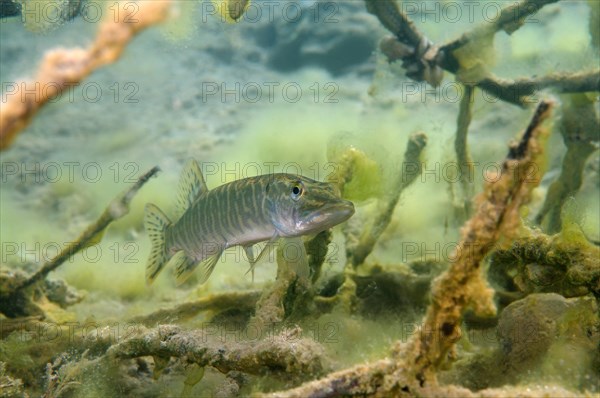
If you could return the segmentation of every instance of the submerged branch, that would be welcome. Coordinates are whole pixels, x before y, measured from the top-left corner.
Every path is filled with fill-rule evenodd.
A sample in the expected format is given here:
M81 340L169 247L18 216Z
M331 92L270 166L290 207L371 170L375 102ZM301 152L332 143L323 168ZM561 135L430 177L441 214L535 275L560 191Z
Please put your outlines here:
M219 294L215 294L193 301L184 303L172 308L164 309L159 310L147 315L137 316L131 319L131 323L139 323L147 326L151 326L166 323L182 322L190 318L203 311L212 311L216 312L234 308L240 310L252 310L260 296L260 291L255 291L237 292L231 292Z
M395 37L382 40L380 47L390 62L401 60L407 76L416 81L425 81L436 88L442 81L442 69L454 74L466 84L473 85L501 100L516 105L523 106L532 101L528 98L538 91L547 88L552 88L561 93L575 93L600 91L600 70L572 73L556 73L538 78L533 77L513 80L502 79L486 72L478 80L470 81L464 76L460 77L463 70L460 57L469 57L472 52L484 59L484 47L489 47L496 32L503 30L510 34L524 24L526 18L536 13L544 6L559 0L526 0L506 6L495 20L483 24L464 34L457 39L441 46L437 46L424 36L398 7L394 0L365 0L368 11L377 16L380 21ZM460 55L460 50L464 51L468 48L465 54Z
M493 292L482 277L480 264L485 257L503 237L512 237L520 225L519 207L529 202L531 190L540 183L541 176L536 166L542 156L543 144L547 131L540 125L549 117L552 106L551 102L542 102L538 107L529 125L518 144L512 146L504 162L501 175L485 185L484 191L478 199L476 212L463 228L461 240L448 270L435 281L432 288L432 302L428 309L423 328L432 332L424 333L410 341L406 350L407 356L399 360L409 363L421 387L427 381L435 381L435 371L446 360L447 354L460 337L460 325L464 312L469 306L473 306L477 314L492 314L496 311L492 300Z
M276 373L304 377L319 375L323 369L323 348L311 339L300 338L300 328L291 329L265 339L246 342L232 342L213 336L208 336L205 330L185 331L176 326L164 325L152 330L143 330L137 335L109 348L106 356L118 359L135 358L145 356L152 356L160 358L178 357L202 367L211 366L223 373L231 371L240 371L251 374L259 374Z
M555 73L537 78L524 78L513 80L501 79L493 76L489 76L476 83L479 88L506 102L521 106L534 102L530 97L540 90L548 88L553 88L556 92L563 93L580 93L600 91L600 69L574 73L570 74L566 73Z
M399 10L397 3L393 0L365 0L367 11L375 15L379 20L394 36L393 41L382 42L382 51L387 54L390 60L402 59L407 76L417 81L426 81L436 88L441 83L443 76L443 72L437 59L438 49L431 41L421 34L407 16Z
M0 296L2 299L2 305L0 308L12 305L9 303L21 302L24 297L14 297L22 290L44 279L48 274L56 269L76 253L88 246L96 243L110 223L128 214L130 202L144 184L159 171L159 167L154 167L143 175L135 182L133 186L112 200L98 219L92 224L73 242L68 245L58 254L51 260L45 264L34 274L26 279L24 278L11 285L6 285L7 291L0 291Z
M600 268L597 263L600 256L600 248L588 242L583 233L567 226L560 234L550 236L534 230L530 235L523 236L516 240L508 247L494 252L490 257L490 263L488 275L497 282L506 294L520 297L535 293L557 293L566 298L584 296L592 292L596 297L600 297Z
M80 48L68 49L57 48L47 52L38 68L36 77L31 81L23 81L12 85L13 91L4 93L7 99L3 103L0 112L0 150L6 149L18 133L27 126L43 105L59 96L62 92L75 86L98 68L114 62L118 59L129 42L139 33L143 30L166 19L171 4L170 0L155 0L151 1L137 1L135 7L119 6L122 11L116 19L111 13L101 23L95 40L89 48L85 49Z

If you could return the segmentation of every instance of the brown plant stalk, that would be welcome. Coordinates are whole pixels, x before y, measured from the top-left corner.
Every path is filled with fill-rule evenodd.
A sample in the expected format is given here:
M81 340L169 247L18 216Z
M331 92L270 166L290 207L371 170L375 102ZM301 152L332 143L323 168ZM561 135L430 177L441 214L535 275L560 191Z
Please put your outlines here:
M80 48L65 49L57 48L47 51L33 80L16 82L14 91L4 93L5 98L0 109L0 151L8 148L17 134L29 124L36 113L49 101L58 97L64 91L77 85L95 70L116 61L131 40L142 30L167 19L171 0L140 0L136 2L137 7L126 6L125 2L118 5L122 11L115 15L109 15L103 19L99 27L95 41L86 49Z

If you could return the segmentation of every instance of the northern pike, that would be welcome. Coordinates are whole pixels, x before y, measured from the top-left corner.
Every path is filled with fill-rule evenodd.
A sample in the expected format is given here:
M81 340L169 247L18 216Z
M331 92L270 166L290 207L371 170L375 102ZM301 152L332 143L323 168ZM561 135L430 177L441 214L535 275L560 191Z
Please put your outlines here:
M198 283L203 283L208 279L223 251L230 247L240 245L245 251L253 271L255 263L281 238L297 238L301 236L321 232L345 221L354 214L353 202L342 199L334 185L297 175L278 173L246 178L227 183L211 190L208 189L198 163L192 159L185 165L180 178L177 207L178 211L177 221L173 222L155 205L148 203L145 208L144 225L152 244L146 271L146 281L150 285L168 262L174 263L177 283L182 284L199 265L201 272ZM268 240L267 245L255 260L253 251L253 245Z

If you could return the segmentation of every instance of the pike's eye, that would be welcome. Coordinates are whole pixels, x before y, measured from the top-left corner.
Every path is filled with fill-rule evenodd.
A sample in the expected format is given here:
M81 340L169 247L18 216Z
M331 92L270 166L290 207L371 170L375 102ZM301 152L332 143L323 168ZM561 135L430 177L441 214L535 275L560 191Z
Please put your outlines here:
M303 192L303 190L302 186L298 185L295 185L292 187L291 194L292 199L297 200L300 198Z

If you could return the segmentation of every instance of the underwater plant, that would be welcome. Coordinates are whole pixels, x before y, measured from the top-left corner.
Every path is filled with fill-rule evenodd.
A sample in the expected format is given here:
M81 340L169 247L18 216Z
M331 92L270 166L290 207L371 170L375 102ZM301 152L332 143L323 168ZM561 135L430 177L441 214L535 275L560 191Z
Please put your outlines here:
M0 272L0 396L165 396L182 395L302 397L371 396L484 396L565 397L597 394L600 371L598 300L600 296L600 264L597 238L587 236L569 202L598 170L588 161L598 150L600 69L542 74L532 69L529 77L508 80L491 72L496 33L513 34L525 24L525 20L558 0L524 0L503 4L498 15L441 46L434 43L412 22L397 0L364 0L364 17L380 24L395 36L380 41L385 65L399 60L405 73L401 78L438 88L449 73L465 91L450 117L452 146L429 124L407 122L417 118L412 112L370 97L359 102L372 101L383 110L365 121L366 130L385 129L378 119L384 113L394 114L391 141L377 142L379 135L360 137L333 135L325 152L333 171L324 178L281 173L223 180L209 191L199 162L187 163L181 176L176 217L170 218L155 205L139 206L133 197L158 204L171 193L164 180L146 185L158 167L139 177L128 190L116 197L79 237L49 260L2 264ZM135 20L105 18L88 49L51 49L44 57L34 79L21 85L23 91L38 83L58 82L47 95L11 95L0 111L0 151L30 145L28 132L14 140L57 93L83 82L97 69L117 60L123 52L139 57L128 45L138 32L176 15L177 1L139 1ZM152 92L165 124L141 141L118 123L110 149L122 157L132 145L152 162L179 164L205 144L213 157L223 156L203 141L205 121L168 126L202 100L196 88L189 99L177 92L189 86L167 55L165 62L177 85ZM211 116L231 123L217 138L230 160L256 159L251 146L271 157L296 158L298 152L316 152L315 136L341 122L328 110L316 116L318 132L297 132L287 113L268 113L270 129L253 120L258 117L253 107L242 123L261 132L248 138L233 135L235 112L222 101ZM77 279L50 280L52 272L79 267L66 264L77 253L100 244L109 224L150 252L145 278L153 287L143 286L144 262L126 267L138 278L129 283L120 264L79 278L106 273L109 283L127 285L127 292L114 297L105 293L118 290L82 291ZM407 260L405 243L420 232L400 217L410 203L419 223L432 212L430 196L444 197L444 189L417 191L428 171L425 161L438 159L434 146L449 147L460 168L448 189L447 212L435 219L435 231L461 236L448 258ZM246 0L216 0L202 3L226 24L215 28L217 40L202 42L201 50L232 63L236 56L251 60L244 76L264 61L263 54L273 50L271 26L258 27L259 51L242 35L233 39L223 27L241 27L253 4ZM487 170L482 188L473 180L475 151L485 144L468 136L478 131L512 133L505 123L513 114L484 119L474 100L479 91L501 100L490 107L516 108L530 120L495 171ZM547 141L551 131L560 131L566 149L559 174L546 173L547 191L542 180L549 155ZM241 246L259 286L250 283L239 268L215 267L227 247ZM590 42L598 47L598 3L590 1ZM264 278L257 263L275 252L276 272ZM291 34L289 54L328 49L299 48L300 38ZM168 278L156 278L170 261L180 289ZM218 76L220 63L201 65ZM186 21L193 20L193 5L185 4ZM240 152L230 151L229 140L239 142ZM268 242L257 257L253 244ZM182 125L191 133L175 141ZM187 147L166 152L173 141ZM117 224L131 210L134 221ZM272 245L279 238L292 238L285 245ZM174 47L174 52L190 51L186 44ZM472 336L488 338L483 344L473 343ZM355 40L350 33L347 38L331 38L332 42ZM299 146L292 156L281 148ZM323 11L329 3L318 2L314 9ZM83 328L76 328L83 315L88 317ZM527 108L534 98L539 102L535 109ZM544 89L561 95L551 99ZM293 113L306 118L303 107ZM403 153L394 142L406 143ZM210 252L202 247L217 242ZM137 113L131 123L141 123ZM193 58L192 69L201 69Z

